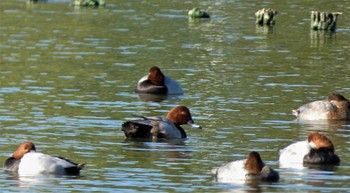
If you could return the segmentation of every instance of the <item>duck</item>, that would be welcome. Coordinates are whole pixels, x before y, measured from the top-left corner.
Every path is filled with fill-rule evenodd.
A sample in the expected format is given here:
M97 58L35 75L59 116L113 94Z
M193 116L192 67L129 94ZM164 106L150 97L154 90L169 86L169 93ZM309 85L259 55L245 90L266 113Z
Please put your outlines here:
M92 7L105 6L105 1L103 0L74 0L73 2L73 6L89 7Z
M148 75L142 77L137 83L135 90L136 93L143 94L151 94L176 95L180 95L184 93L179 83L163 73L158 66L152 66L149 70L149 71Z
M293 109L292 112L297 118L297 120L350 120L350 101L340 94L334 93L327 97L327 99L314 101L303 105L296 109Z
M142 119L128 121L122 124L122 130L127 138L147 138L154 139L163 138L170 139L187 138L186 131L180 126L186 124L192 127L192 128L201 129L201 126L195 124L193 120L189 109L185 106L178 105L180 106L173 107L167 114L166 117L149 117L137 116Z
M199 8L194 8L188 11L188 16L191 18L210 18L210 16L207 12L203 11Z
M317 132L309 133L307 140L295 142L284 148L280 150L279 161L281 165L290 167L296 166L301 164L305 165L320 164L332 164L336 165L340 163L340 159L335 153L334 146L331 140L322 134Z
M215 175L218 182L231 183L238 182L261 181L274 182L279 181L279 176L278 172L274 170L270 167L264 164L261 158L259 153L255 151L249 152L249 154L247 159L240 160L234 161L227 163L216 169L212 171Z
M35 146L33 142L28 141L20 144L17 149L12 155L11 157L6 160L3 167L5 171L17 173L21 176L51 175L80 175L80 170L84 168L85 164L77 164L65 158L57 156L53 156L42 153L36 152Z

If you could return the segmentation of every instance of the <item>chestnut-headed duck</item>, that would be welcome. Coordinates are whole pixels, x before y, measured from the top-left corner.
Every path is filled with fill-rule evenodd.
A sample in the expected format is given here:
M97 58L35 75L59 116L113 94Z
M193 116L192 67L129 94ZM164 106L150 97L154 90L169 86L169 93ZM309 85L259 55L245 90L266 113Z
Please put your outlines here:
M350 103L348 99L347 99L343 96L339 94L331 94L327 99L323 100L314 101L303 105L298 108L293 110L293 114L297 117L298 120L350 120Z
M325 135L315 132L310 134L309 135L307 141L302 141L296 142L292 144L281 150L280 149L280 154L279 161L282 166L291 167L297 166L301 164L339 164L340 160L338 156L334 153L334 148L333 144L330 139L328 139Z
M4 166L4 170L17 173L21 176L49 175L78 175L85 164L77 164L65 158L60 157L56 156L52 156L45 154L37 152L35 146L32 142L23 142L18 148L12 155L12 156L5 161Z
M143 119L138 120L134 120L125 122L122 126L122 130L127 138L153 138L151 139L164 138L172 139L179 138L186 138L187 136L185 130L180 125L188 124L193 128L201 129L201 127L195 124L193 120L190 112L188 108L184 106L176 106L170 110L166 117L140 117Z
M136 94L137 93L144 94L161 94L178 95L183 94L183 90L179 84L178 82L163 74L159 67L155 66L152 66L149 70L149 74L143 77L139 80L135 89Z
M216 176L216 180L219 182L225 182L225 183L253 181L263 181L274 182L279 180L279 176L278 172L269 167L264 164L258 152L253 151L249 153L249 154L247 159L230 162L218 168L213 170Z

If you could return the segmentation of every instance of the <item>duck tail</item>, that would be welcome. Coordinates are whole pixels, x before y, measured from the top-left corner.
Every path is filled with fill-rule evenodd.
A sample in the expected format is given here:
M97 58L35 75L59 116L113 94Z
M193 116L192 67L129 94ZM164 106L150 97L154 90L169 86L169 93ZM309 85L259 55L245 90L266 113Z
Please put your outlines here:
M86 163L81 163L83 164L78 164L77 167L79 170L83 169L85 167Z

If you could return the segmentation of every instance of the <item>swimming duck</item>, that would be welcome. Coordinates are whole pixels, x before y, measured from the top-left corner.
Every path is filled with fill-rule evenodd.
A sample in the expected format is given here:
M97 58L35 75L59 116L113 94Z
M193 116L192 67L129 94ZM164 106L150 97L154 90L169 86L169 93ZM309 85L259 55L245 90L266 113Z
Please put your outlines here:
M35 145L31 142L23 142L18 148L12 155L13 156L6 160L4 164L4 170L17 173L21 176L33 176L42 174L61 175L78 175L85 164L77 164L65 158L60 157L56 156L52 156L45 154L36 152Z
M149 74L143 77L139 80L135 89L136 94L137 93L146 94L183 94L183 91L181 87L178 82L163 74L159 67L155 66L152 66L149 70Z
M210 18L210 16L207 12L203 11L199 8L194 8L188 11L188 16L191 18Z
M106 6L105 5L105 1L103 0L74 0L73 3L74 6L90 7Z
M333 144L330 139L329 139L324 135L316 132L309 134L309 135L306 141L299 141L292 144L281 150L280 151L279 163L285 166L291 166L294 164L339 164L340 160L338 156L334 153L334 148Z
M187 124L194 128L201 129L201 127L195 124L188 108L184 106L176 106L170 110L166 117L140 117L143 119L138 120L134 120L125 122L122 126L122 130L127 138L150 138L154 139L161 138L169 138L167 139L176 138L186 138L187 136L185 130L180 125Z
M347 99L343 96L339 94L331 94L327 99L323 100L314 101L303 105L298 108L293 110L293 114L297 117L298 120L350 120L350 103L348 99Z
M249 154L247 159L230 162L222 166L217 169L213 170L216 176L217 182L226 182L247 181L266 181L273 182L279 180L279 176L278 172L269 167L264 164L258 152L253 151L249 153Z

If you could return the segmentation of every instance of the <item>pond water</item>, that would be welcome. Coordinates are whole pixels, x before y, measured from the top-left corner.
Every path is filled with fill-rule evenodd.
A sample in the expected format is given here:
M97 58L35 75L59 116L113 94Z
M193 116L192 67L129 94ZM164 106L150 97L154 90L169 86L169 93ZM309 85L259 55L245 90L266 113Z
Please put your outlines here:
M104 8L79 8L70 6L70 1L66 0L32 4L22 0L0 0L0 146L0 163L4 162L22 141L33 141L40 152L67 157L78 163L88 163L79 177L54 177L20 178L0 170L0 190L7 192L36 192L49 191L72 192L278 192L350 192L350 124L345 122L302 123L296 121L290 110L310 101L324 98L335 91L350 99L350 15L350 2L341 0L331 1L300 1L286 2L277 0L263 1L222 0L216 1L176 0L108 0ZM170 108L180 104L188 106L196 123L202 126L203 130L195 130L185 126L188 139L155 142L126 140L121 130L122 123L133 118L132 113L147 116L165 115ZM318 131L328 136L333 142L341 161L340 166L327 170L306 168L298 169L280 168L278 162L279 150L295 141L304 140L311 131ZM210 171L227 162L246 158L251 150L259 151L264 161L280 173L280 181L275 183L237 184L217 183ZM185 91L184 95L167 97L156 100L139 96L133 92L135 84L140 77L145 75L151 65L158 65L164 73L179 81ZM335 33L310 31L310 14L312 10L342 12ZM254 12L264 6L277 9L276 26L269 28L256 26ZM211 19L193 20L187 19L187 11L194 7L201 7L211 14Z

